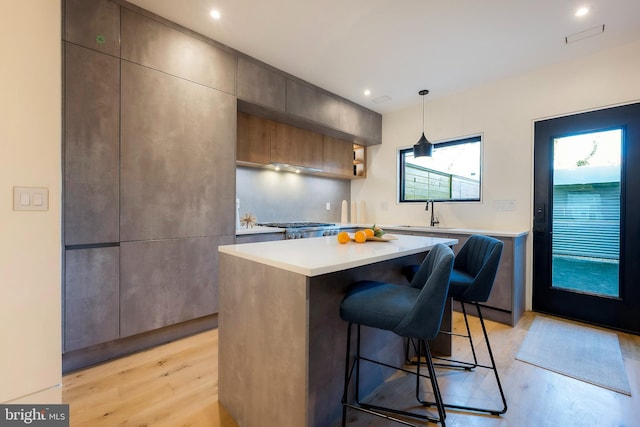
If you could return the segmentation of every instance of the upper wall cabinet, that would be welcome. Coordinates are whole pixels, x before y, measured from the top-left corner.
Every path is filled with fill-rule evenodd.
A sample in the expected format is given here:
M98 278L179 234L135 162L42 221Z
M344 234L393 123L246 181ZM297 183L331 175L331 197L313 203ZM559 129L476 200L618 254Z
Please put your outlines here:
M237 84L237 94L238 98L244 100L270 108L281 111L285 111L286 101L286 87L285 78L282 74L258 64L243 57L238 57Z
M245 166L261 167L272 163L278 163L307 168L302 172L345 179L364 178L366 162L365 157L365 147L348 141L310 131L242 112L238 112L237 127L237 164Z
M120 61L114 57L70 43L64 43L65 76L64 121L64 231L65 245L91 244L118 241L119 237L119 111Z
M299 128L280 123L274 122L271 139L271 160L272 162L304 167L313 169L322 170L322 135Z
M287 102L287 112L294 115L308 119L312 121L332 127L337 128L339 111L339 103L338 99L312 86L310 86L288 79L287 84L286 98Z
M329 136L323 135L322 154L323 163L322 167L323 171L332 174L351 177L353 170L353 161L352 163L353 153L352 144Z
M127 60L228 93L235 94L235 55L217 47L132 11L122 8L122 59Z
M114 56L120 56L120 6L109 0L88 1L84 0L65 0L64 40Z
M376 113L368 111L346 102L340 102L339 106L338 123L338 128L346 133L361 137L366 140L377 141L381 141L381 117Z
M237 121L237 151L236 158L238 163L251 166L258 165L265 165L271 163L271 135L274 122L252 115L247 114L242 112L238 112Z
M287 79L286 99L287 103L286 107L287 113L318 123L347 135L352 135L357 142L369 145L381 142L381 133L382 119L380 114L365 109L313 86Z

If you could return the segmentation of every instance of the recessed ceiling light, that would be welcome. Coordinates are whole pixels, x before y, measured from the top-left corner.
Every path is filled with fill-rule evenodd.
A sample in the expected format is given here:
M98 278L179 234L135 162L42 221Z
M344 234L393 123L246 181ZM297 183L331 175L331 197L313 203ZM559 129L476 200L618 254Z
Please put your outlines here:
M575 16L577 17L581 17L584 16L589 13L589 8L587 7L581 7L575 12Z
M371 93L372 92L368 89L367 88L364 92L365 97L366 96L369 96Z
M211 10L210 15L212 18L217 20L220 19L221 15L219 11L214 9L215 10Z

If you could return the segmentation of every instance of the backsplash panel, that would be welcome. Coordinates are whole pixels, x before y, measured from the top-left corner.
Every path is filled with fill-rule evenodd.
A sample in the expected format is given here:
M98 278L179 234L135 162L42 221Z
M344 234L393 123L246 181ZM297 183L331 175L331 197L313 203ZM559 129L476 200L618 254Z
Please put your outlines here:
M239 200L240 205L239 214L251 213L257 218L258 222L293 221L340 222L342 200L350 201L351 195L351 181L307 175L237 166L236 171L236 196ZM330 211L326 210L326 203L330 202Z

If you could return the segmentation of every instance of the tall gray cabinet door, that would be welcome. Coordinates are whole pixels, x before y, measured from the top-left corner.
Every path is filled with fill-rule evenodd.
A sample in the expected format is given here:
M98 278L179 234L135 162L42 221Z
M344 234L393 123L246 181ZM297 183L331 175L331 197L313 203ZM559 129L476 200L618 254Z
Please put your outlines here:
M114 56L120 56L120 6L110 0L65 0L64 33L64 40Z
M236 109L236 101L234 96L141 66L122 61L121 192L120 238L124 241L234 234Z
M212 314L218 312L218 294L217 277L218 255L217 246L234 243L234 235L220 237L210 237L122 243L121 250L121 333L124 337Z
M64 351L67 352L110 341L119 338L119 247L106 247L89 249L67 250L65 254L64 320Z
M117 242L119 238L119 100L120 68L119 59L69 43L65 43L64 111L64 232L66 245Z

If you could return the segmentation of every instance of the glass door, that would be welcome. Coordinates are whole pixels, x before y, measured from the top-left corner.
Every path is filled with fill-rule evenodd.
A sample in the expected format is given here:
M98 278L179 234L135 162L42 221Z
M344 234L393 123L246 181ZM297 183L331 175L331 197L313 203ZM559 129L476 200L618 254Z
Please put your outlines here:
M619 297L620 216L621 162L622 128L553 138L552 235L552 287L610 297Z
M640 317L634 314L640 307L640 272L638 260L640 241L640 163L640 104L625 106L542 121L535 123L534 168L534 275L533 306L535 310L620 329L640 332Z

